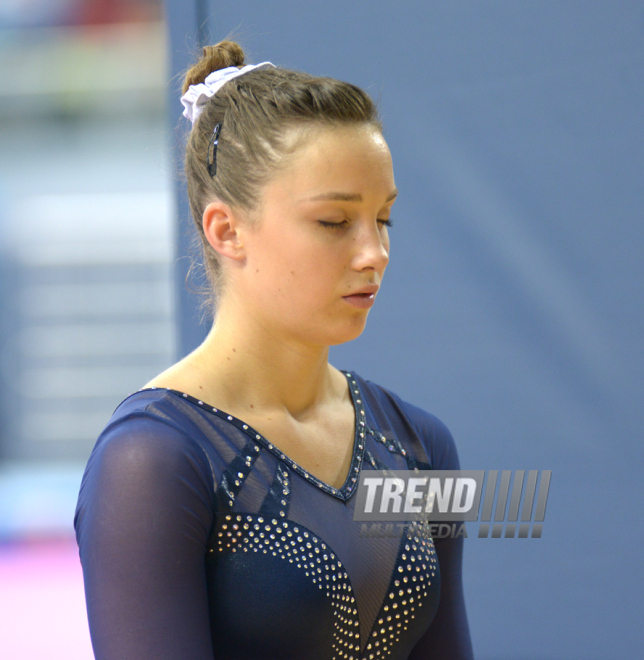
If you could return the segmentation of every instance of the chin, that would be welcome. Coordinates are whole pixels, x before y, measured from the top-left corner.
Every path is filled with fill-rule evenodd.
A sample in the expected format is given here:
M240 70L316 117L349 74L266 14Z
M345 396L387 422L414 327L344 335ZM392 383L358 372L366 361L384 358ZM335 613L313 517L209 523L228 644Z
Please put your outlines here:
M364 331L366 324L366 315L364 318L352 324L348 327L345 327L335 333L333 337L327 342L329 346L344 344L358 338Z
M359 337L366 327L367 314L362 314L358 315L354 315L350 318L346 317L342 319L325 317L310 318L306 324L301 326L298 332L292 336L298 336L300 341L313 346L333 346L343 344L351 341Z

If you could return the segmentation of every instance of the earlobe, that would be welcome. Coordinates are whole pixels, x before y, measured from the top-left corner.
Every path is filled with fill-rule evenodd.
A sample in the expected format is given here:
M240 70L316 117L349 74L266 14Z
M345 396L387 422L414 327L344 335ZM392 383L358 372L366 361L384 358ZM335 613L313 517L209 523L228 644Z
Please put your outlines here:
M202 218L202 224L205 237L212 248L222 255L237 260L245 258L243 246L239 232L239 222L236 214L229 206L219 201L215 201L208 204L204 210Z

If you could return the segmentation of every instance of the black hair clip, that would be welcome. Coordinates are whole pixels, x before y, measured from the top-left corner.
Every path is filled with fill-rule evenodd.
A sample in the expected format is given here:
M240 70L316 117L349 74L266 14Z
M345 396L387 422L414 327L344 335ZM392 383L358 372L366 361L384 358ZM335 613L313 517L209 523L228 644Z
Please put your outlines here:
M209 145L207 155L207 168L210 175L213 178L216 174L216 154L222 122L218 122L215 126L213 132Z

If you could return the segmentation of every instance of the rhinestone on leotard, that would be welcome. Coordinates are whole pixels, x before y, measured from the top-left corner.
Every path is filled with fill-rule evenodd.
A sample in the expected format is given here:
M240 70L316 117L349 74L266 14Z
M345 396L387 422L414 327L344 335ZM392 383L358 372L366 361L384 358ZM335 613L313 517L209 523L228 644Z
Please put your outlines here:
M359 623L356 599L347 574L341 562L327 546L310 531L284 520L238 515L226 515L217 536L217 548L219 552L249 552L269 554L292 564L304 573L330 600L334 618L332 644L334 660L360 660L360 644ZM248 522L255 521L255 531L242 524L244 520Z
M398 565L388 591L387 596L375 623L365 649L365 658L383 660L390 655L395 643L399 642L402 632L406 631L428 597L428 589L437 570L437 560L434 545L429 532L429 525L425 522L420 524L410 524L402 541Z

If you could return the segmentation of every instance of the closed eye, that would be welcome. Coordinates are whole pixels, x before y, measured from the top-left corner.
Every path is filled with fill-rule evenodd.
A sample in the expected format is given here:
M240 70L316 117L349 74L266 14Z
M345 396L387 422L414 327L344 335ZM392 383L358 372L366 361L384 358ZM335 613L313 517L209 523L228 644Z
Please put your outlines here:
M346 219L340 222L332 222L328 221L318 220L318 222L321 226L330 228L335 229L339 229L346 228L350 223ZM393 226L393 221L390 219L377 219L377 222L384 226L391 227Z
M349 221L346 219L340 222L333 222L320 220L318 221L321 226L335 229L339 229L344 228L349 225Z

